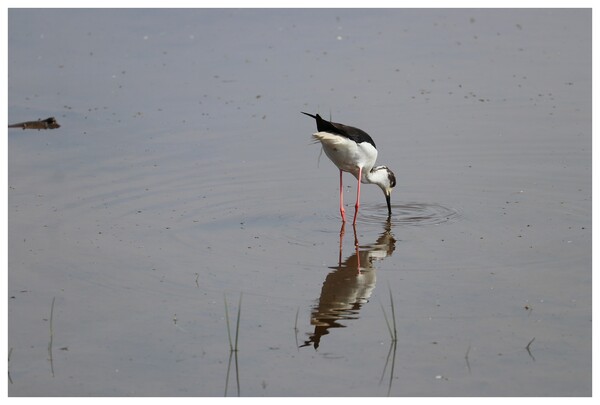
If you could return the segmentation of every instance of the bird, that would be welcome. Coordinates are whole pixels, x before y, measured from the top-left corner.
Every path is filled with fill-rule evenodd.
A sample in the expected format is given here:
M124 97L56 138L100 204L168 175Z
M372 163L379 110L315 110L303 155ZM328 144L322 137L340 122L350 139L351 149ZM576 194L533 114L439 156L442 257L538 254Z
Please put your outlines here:
M340 172L340 213L344 224L346 220L343 198L342 172L350 172L358 181L353 225L356 225L360 203L360 189L361 183L378 185L385 195L388 211L388 218L392 216L391 205L391 192L396 184L396 178L393 172L386 166L375 166L378 153L374 142L370 135L360 129L350 126L325 120L318 114L314 115L304 112L300 112L315 119L318 131L311 136L315 144L320 142L323 150L330 160L336 165Z

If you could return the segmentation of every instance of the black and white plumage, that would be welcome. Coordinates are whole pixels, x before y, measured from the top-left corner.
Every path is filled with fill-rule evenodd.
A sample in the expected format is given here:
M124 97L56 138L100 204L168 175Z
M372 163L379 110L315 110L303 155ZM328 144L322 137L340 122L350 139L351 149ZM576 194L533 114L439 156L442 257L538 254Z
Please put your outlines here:
M377 184L382 190L386 199L388 210L388 215L391 215L391 205L390 198L391 192L396 183L396 178L392 171L386 166L375 166L378 153L373 140L367 133L360 129L342 124L324 120L319 114L314 115L303 112L302 113L316 119L318 133L313 133L312 137L315 142L320 142L325 153L340 171L340 211L343 221L346 222L345 211L343 203L342 172L348 172L355 176L358 181L354 220L352 224L356 224L360 202L360 183Z

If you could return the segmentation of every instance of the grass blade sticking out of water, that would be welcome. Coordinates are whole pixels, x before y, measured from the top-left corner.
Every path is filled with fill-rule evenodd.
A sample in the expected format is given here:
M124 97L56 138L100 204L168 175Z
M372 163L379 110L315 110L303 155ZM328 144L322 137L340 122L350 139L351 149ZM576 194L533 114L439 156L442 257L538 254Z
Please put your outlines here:
M469 359L469 354L471 349L471 345L469 343L469 345L466 352L464 359L465 357L465 359L469 374L471 374L471 369Z
M242 297L242 293L240 293L240 297L238 307L238 311L236 327L235 344L234 350L237 352L238 350L238 341L239 333L240 319L241 313Z
M391 310L392 324L389 320L386 312L382 304L381 306L385 320L389 331L391 340L396 343L397 339L397 329L396 324L395 309L392 294L391 288L388 284L389 291Z
M54 378L53 361L52 349L53 347L53 337L54 333L53 328L53 316L55 300L55 297L53 297L50 314L49 322L50 338L48 346L49 362L50 360L51 369L51 373Z
M382 311L384 316L389 333L392 340L393 342L393 336L394 338L393 332L388 319L385 309L383 306L383 304L381 304Z
M224 296L225 312L227 327L228 336L230 348L230 351L238 351L238 343L239 331L241 312L242 297L242 293L240 293L240 297L238 306L238 310L236 326L235 337L235 346L232 342L231 331L229 320L227 300L225 294Z
M224 293L225 316L226 318L227 329L230 351L233 352L233 346L231 336L229 318L228 311L228 307L226 297Z
M300 307L298 307L296 312L294 328L295 338L296 347L299 352L298 337L298 333L299 331L298 326L299 308Z
M535 357L533 355L530 350L530 347L533 342L535 339L535 337L529 341L529 342L526 347L526 349L529 355L532 359L534 361L535 361Z
M397 329L396 324L395 309L391 288L388 284L390 298L390 302L392 315L393 329L393 341L397 343Z
M13 349L12 346L9 350L8 355L8 363L7 367L8 371L8 379L10 383L10 384L14 384L13 383L10 373L10 362Z

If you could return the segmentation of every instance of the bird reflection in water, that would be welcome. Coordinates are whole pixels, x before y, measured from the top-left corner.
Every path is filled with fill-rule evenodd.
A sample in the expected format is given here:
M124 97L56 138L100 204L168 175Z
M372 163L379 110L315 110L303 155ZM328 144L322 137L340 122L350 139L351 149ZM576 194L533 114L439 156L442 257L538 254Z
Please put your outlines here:
M339 257L337 266L331 267L333 271L328 274L324 282L318 302L312 309L311 324L315 326L314 332L309 334L309 338L301 347L313 345L316 350L319 346L321 338L329 333L329 329L346 327L339 321L358 319L361 307L368 301L376 284L376 272L372 261L384 259L392 254L395 248L395 240L391 232L391 222L389 217L384 224L384 230L373 244L360 246L358 240L356 226L353 225L355 252L342 262L342 249L345 230L345 222L340 231Z

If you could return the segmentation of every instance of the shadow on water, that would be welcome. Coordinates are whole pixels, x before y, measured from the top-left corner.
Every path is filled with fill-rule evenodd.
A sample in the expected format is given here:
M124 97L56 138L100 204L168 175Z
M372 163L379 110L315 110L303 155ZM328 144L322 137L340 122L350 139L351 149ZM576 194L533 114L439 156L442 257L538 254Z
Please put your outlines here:
M241 396L240 389L239 369L238 364L238 344L239 330L241 310L242 298L242 294L240 294L238 306L238 310L235 334L235 342L232 337L229 319L229 313L227 301L226 297L224 295L225 312L227 327L230 351L225 384L225 389L224 396L226 397L228 392L229 380L232 362L232 360L235 360L235 369L237 392L237 397Z
M235 367L236 382L237 392L237 397L241 396L240 389L239 371L238 362L238 351L230 351L226 377L225 388L224 396L227 397L228 392L229 380L231 369L232 362L234 359Z
M389 378L387 394L388 396L390 395L393 381L395 364L397 344L397 340L393 339L390 343L390 347L387 355L386 360L380 380L379 384L381 385L384 379L388 365L390 365L389 374ZM389 362L391 358L391 363Z
M388 284L390 297L391 317L391 321L390 321L382 304L382 308L384 317L389 330L390 334L391 341L390 346L380 381L380 386L382 382L386 373L387 368L391 357L391 363L389 375L389 381L387 395L390 396L394 373L396 355L397 341L398 340L396 319L395 315L395 311L391 287Z
M360 310L365 303L367 303L376 284L376 274L373 264L373 260L380 260L392 255L395 248L395 240L391 230L391 221L389 217L384 223L384 230L373 244L360 246L355 225L353 228L355 252L342 262L343 256L342 249L345 232L345 224L343 224L340 233L338 266L330 267L334 270L326 276L318 302L312 309L311 318L311 324L315 326L314 332L309 334L309 338L299 347L313 346L317 350L322 337L330 333L330 329L346 327L338 321L358 319Z

